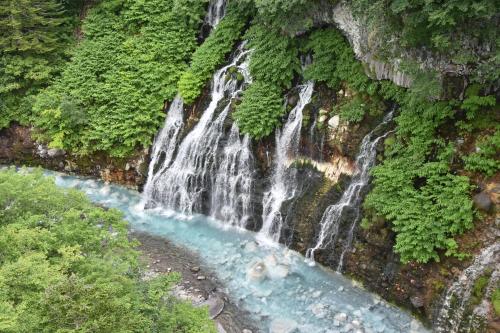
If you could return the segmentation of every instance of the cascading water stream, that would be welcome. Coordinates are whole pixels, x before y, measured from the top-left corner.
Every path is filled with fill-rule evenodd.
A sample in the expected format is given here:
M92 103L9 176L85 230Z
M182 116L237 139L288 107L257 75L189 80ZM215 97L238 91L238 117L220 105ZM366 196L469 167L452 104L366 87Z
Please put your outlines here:
M147 182L144 188L144 197L150 199L157 198L160 194L160 189L156 186L158 177L164 173L171 163L178 143L178 136L183 127L183 103L182 99L179 95L176 96L169 109L165 123L158 136L156 137L151 154L152 158L149 166Z
M210 26L215 27L225 15L226 1L227 0L211 0L209 4L208 11L208 12L205 18L205 22L207 22Z
M469 319L469 328L473 325L474 319L470 316L464 316L472 295L475 283L480 277L485 275L488 270L492 270L488 286L486 288L484 298L488 298L496 287L500 278L500 268L497 266L500 261L500 241L486 248L476 257L471 265L463 271L457 281L452 284L446 293L440 310L435 323L435 332L440 333L455 333L464 331L461 326ZM472 311L472 315L483 316L485 311L486 306L482 302Z
M211 216L237 227L244 228L252 214L251 205L253 178L253 157L250 148L250 138L246 134L242 139L237 126L233 123L229 137L220 161L218 170L215 176L214 184L212 186L212 193Z
M314 255L317 250L325 248L329 244L336 244L339 234L342 214L347 207L355 208L355 215L351 222L348 233L347 238L344 242L342 251L336 271L341 271L343 266L343 260L345 255L350 248L353 240L355 228L360 217L361 203L363 198L362 193L364 188L369 184L370 176L370 170L375 163L376 157L376 148L381 139L385 138L391 132L387 132L379 137L377 133L388 123L393 119L393 110L386 115L381 123L373 130L364 137L361 144L360 151L356 159L357 172L353 176L351 182L337 203L328 207L323 214L320 224L320 231L315 246L307 250L306 257L314 262Z
M204 111L199 121L179 145L175 159L169 164L155 172L154 167L148 181L147 203L149 207L161 206L188 214L207 211L207 207L202 206L210 196L212 186L227 187L231 184L222 184L222 182L234 180L228 175L228 179L222 179L218 169L220 150L220 143L225 136L224 123L229 113L232 99L238 95L251 80L248 70L248 63L244 60L249 51L244 50L244 43L238 49L231 63L216 72L212 81L211 102ZM230 218L230 223L238 224L234 220L244 219L250 209L246 205L250 202L245 197L248 193L247 178L248 170L238 170L245 171L235 186L235 190L243 189L246 193L238 194L239 198L234 198L225 204L234 204L234 207L224 206L225 214L213 214L221 218ZM250 154L238 154L234 156L227 156L228 148L223 155L220 167L231 168L230 162L243 164L249 164ZM228 144L243 149L243 142L234 139L239 135L236 127ZM240 83L228 71L235 66L243 76L244 82ZM223 107L219 115L216 111ZM233 215L229 217L229 210ZM243 140L248 144L248 140Z
M296 171L294 168L289 168L290 163L297 155L302 123L302 112L305 106L310 102L313 91L314 83L310 81L301 87L299 94L299 100L297 104L290 112L287 120L281 131L277 129L276 136L276 150L271 180L271 187L269 191L264 193L263 202L263 213L262 217L263 225L259 233L261 240L270 240L273 242L279 242L283 221L280 209L284 202L293 198L297 192Z

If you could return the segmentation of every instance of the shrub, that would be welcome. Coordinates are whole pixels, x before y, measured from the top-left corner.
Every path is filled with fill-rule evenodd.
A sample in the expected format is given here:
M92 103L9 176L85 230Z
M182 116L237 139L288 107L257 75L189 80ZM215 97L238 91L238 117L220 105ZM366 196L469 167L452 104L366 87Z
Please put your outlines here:
M162 108L165 100L173 99L177 91L177 83L196 47L196 36L205 1L201 0L191 1L188 9L177 0L121 1L101 2L91 9L83 25L84 39L78 46L71 61L65 69L61 78L39 96L35 105L33 122L42 132L40 138L47 138L51 144L81 154L90 154L100 150L117 157L129 156L137 148L149 146L163 119ZM77 123L64 117L64 110L70 104L83 118L82 123Z
M196 309L165 295L168 290L179 278L178 274L165 275L147 282L141 280L138 253L134 248L136 243L129 241L126 223L118 211L94 207L81 191L57 189L52 178L44 177L41 171L20 174L11 169L0 171L0 330L7 333L40 332L169 332L174 333L217 332L205 309Z
M197 48L193 55L191 64L188 70L182 74L178 84L178 89L185 103L190 104L198 97L207 80L209 80L216 68L222 64L225 59L227 54L231 52L235 43L241 36L244 27L251 11L249 6L239 6L236 2L231 2L228 6L226 15L224 17L201 46Z

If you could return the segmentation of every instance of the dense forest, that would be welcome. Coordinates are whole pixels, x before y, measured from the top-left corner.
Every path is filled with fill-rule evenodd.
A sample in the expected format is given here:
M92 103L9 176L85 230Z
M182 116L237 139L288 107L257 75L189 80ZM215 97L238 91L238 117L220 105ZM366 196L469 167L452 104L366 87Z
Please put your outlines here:
M347 1L356 17L368 26L380 62L424 49L426 57L449 61L464 74L448 76L407 56L398 68L412 79L409 87L398 86L389 80L377 80L364 63L358 60L350 41L333 24L317 23L318 13L337 4L332 0L230 0L220 24L208 34L202 33L208 0L102 0L98 1L38 0L0 0L0 129L16 124L31 127L35 141L80 156L104 154L113 158L127 158L151 145L164 120L167 107L178 93L187 105L193 105L201 97L215 70L224 65L234 48L244 41L251 52L249 67L252 81L230 115L241 131L258 142L266 142L287 117L282 99L302 77L335 91L350 91L352 98L342 99L330 111L351 124L359 124L370 117L381 116L388 107L396 108L395 132L385 140L383 156L372 172L374 183L363 204L363 229L377 228L383 220L396 235L394 249L402 263L433 263L447 257L468 258L457 237L481 223L485 215L474 208L472 199L479 183L498 179L500 147L498 92L500 72L498 36L499 11L497 0L426 1L408 0ZM126 237L126 227L117 212L93 207L81 194L59 190L39 173L20 176L11 171L0 172L0 331L11 332L77 332L164 332L210 332L204 313L172 300L163 305L159 289L171 285L175 277L146 283L138 278L140 267L133 245ZM499 291L493 300L498 312Z

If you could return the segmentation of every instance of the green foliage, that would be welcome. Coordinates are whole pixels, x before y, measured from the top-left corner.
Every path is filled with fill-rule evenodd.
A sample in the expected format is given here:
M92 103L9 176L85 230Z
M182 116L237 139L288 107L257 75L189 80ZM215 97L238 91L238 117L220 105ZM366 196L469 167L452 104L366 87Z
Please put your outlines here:
M452 108L445 102L435 103L424 101L412 94L408 94L400 100L401 114L397 119L398 128L395 143L388 147L385 161L373 169L374 187L365 200L365 207L374 210L392 223L392 229L397 233L395 251L400 254L402 262L415 261L425 263L431 260L439 260L438 250L446 250L445 255L463 256L456 251L458 247L453 237L472 227L472 203L469 196L471 188L467 177L454 175L449 164L454 153L454 147L438 137L435 132L439 126L453 115ZM401 96L394 90L383 89L387 93L391 93L395 96Z
M485 290L490 280L491 275L491 271L487 272L481 276L474 282L473 289L473 295L476 299L480 301L484 296Z
M207 80L209 80L216 68L222 64L225 59L227 54L232 50L235 43L240 37L245 26L250 12L249 6L238 6L235 2L231 2L228 6L226 15L216 27L200 47L197 48L193 55L191 64L189 69L183 73L179 81L178 86L179 91L185 103L190 104L198 97Z
M496 288L491 297L491 299L496 316L500 316L500 288Z
M273 85L265 83L260 81L256 81L250 85L243 95L243 101L232 115L243 133L247 133L253 137L258 139L270 135L273 131L280 123L280 117L284 114L284 110L282 100L282 90Z
M164 296L172 284L178 280L178 275L174 274L159 277L148 282L141 280L138 253L134 248L135 243L129 241L126 224L118 211L101 209L92 205L80 191L59 189L55 185L53 179L44 177L40 171L20 174L11 169L0 171L0 330L5 333L54 332L164 332L179 333L217 332L204 309L194 309L189 305Z
M261 138L270 134L280 123L280 118L284 113L282 100L283 89L290 88L294 75L300 71L300 65L296 41L289 37L280 34L275 28L267 26L261 23L256 23L250 28L245 37L248 41L248 48L252 49L250 60L250 72L254 81L244 93L242 103L238 106L233 116L241 131L249 134L255 138Z
M342 83L347 83L349 87L360 92L373 93L376 86L367 76L361 63L356 59L353 51L349 44L337 29L330 28L328 29L320 29L313 32L306 43L305 48L305 52L312 52L313 60L312 64L306 68L304 75L306 78L320 82L325 82L331 89L339 89Z
M250 28L245 37L248 41L248 48L253 50L250 59L250 71L253 78L257 81L263 81L281 88L290 88L294 75L301 72L297 42L292 38L282 34L274 28L265 25L261 23L256 23Z
M10 122L15 120L27 125L29 119L34 95L42 88L47 86L60 72L61 68L68 56L66 49L71 45L72 20L68 13L64 12L63 6L57 0L1 0L0 6L0 128L8 126Z
M477 140L477 151L468 155L463 158L465 162L465 169L470 171L479 172L491 177L500 171L500 126L497 125L494 133L483 137Z
M311 28L313 24L313 18L319 11L324 10L325 2L321 0L236 0L240 3L252 3L257 10L257 16L267 25L280 30L285 34L292 36Z
M177 82L185 68L196 45L196 36L205 1L169 0L140 1L120 0L101 2L90 10L83 25L84 39L76 49L70 64L66 67L61 78L38 97L34 107L35 115L33 122L41 131L37 139L47 141L52 145L82 154L104 151L110 155L120 157L130 155L137 147L148 147L163 118L162 107L165 100L173 99L177 90Z

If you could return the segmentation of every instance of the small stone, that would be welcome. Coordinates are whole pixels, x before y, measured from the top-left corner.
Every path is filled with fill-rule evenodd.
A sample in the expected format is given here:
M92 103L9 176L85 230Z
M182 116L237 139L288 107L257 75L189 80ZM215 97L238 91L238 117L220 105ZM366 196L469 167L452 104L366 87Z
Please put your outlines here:
M194 266L190 268L191 272L196 273L200 271L200 267L196 266Z
M327 119L327 116L325 115L321 115L318 120L320 123L324 123Z
M61 149L52 148L47 150L47 156L51 158L60 157L65 155L66 153L65 151Z
M417 308L423 307L424 305L424 301L423 297L419 296L420 295L416 295L411 297L410 296L410 300L413 306Z
M328 122L328 126L333 129L337 128L339 126L340 122L340 116L338 115L334 115Z
M338 289L339 292L343 292L344 291L344 287L342 286L341 285Z
M211 319L215 319L223 311L225 304L224 300L221 298L215 295L210 295L210 297L206 301L201 304L204 306L208 306L209 311L209 315Z
M249 252L251 253L257 251L258 245L253 241L249 241L251 242L246 243L244 248L245 252Z
M200 276L197 276L197 280L206 280L206 277L202 275L198 275Z
M328 111L325 109L320 109L319 111L319 115L324 115L328 114Z
M253 333L251 330L247 329L243 329L242 332L243 333Z
M488 212L491 210L492 206L492 201L487 193L483 191L473 197L473 201L476 208L483 211Z

